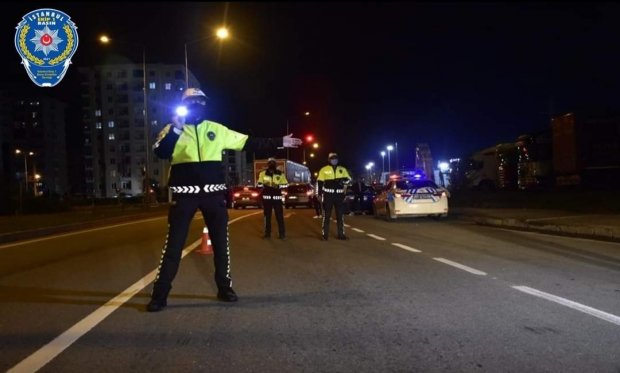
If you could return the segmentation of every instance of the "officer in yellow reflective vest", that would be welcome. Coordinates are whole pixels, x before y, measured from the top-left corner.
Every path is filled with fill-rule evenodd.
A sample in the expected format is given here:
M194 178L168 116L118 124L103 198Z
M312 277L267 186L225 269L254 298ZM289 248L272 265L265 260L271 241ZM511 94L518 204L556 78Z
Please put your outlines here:
M327 241L329 237L329 226L332 207L334 207L336 214L338 239L347 240L348 238L344 233L344 220L343 222L344 209L345 187L351 183L351 178L346 168L338 165L338 155L335 153L330 153L328 159L330 164L321 168L317 177L318 191L320 198L323 202L324 212L323 210L322 240Z
M259 177L256 185L263 188L262 195L262 200L264 212L264 238L270 238L271 232L271 221L272 209L274 210L278 226L280 239L285 239L285 228L283 214L283 199L282 190L288 187L288 182L284 173L276 168L276 160L273 158L268 158L268 168L260 172Z
M183 112L179 109L171 122L160 133L153 147L155 154L162 159L169 159L171 163L168 184L173 196L173 202L168 213L168 232L150 301L146 308L150 313L162 310L166 305L172 282L178 270L182 250L188 234L190 224L196 210L200 210L210 234L214 253L215 280L218 289L217 298L229 302L237 301L237 296L232 287L228 238L228 215L225 196L226 191L224 171L222 165L222 153L224 149L237 150L270 150L279 147L298 147L302 141L289 135L279 138L250 138L246 135L229 129L221 124L206 120L207 106L207 97L200 89L188 88L182 95Z

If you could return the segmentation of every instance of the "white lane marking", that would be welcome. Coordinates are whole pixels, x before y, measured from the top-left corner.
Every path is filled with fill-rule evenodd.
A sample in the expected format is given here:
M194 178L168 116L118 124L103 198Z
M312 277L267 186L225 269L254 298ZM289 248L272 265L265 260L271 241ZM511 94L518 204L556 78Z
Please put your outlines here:
M540 291L536 289L525 286L511 286L515 289L525 293L545 299L576 310L601 319L620 326L620 317L573 301L554 295Z
M422 252L422 251L399 243L392 243L392 245L400 248L406 250L416 253L418 253Z
M461 264L444 258L432 258L435 260L454 267L468 272L477 275L485 276L488 274L486 273L478 270Z
M366 235L377 240L384 241L387 239L382 237L372 234L368 234Z
M30 372L35 372L40 369L101 322L113 312L129 300L136 294L153 282L156 276L157 268L145 276L97 309L50 342L35 352L7 371L7 373ZM202 238L191 244L184 249L182 253L182 259L194 249L201 244ZM263 212L257 212L233 219L228 222L229 225L239 220Z
M350 228L351 226L347 224L344 224L344 227Z
M163 219L167 219L167 215L162 217L152 218L124 223L95 228L83 230L76 231L68 233L58 234L40 238L23 241L2 245L0 245L0 249L33 243L57 238L71 236L91 232L124 226L129 225L152 221Z
M294 214L292 213L287 213L289 214L285 214L284 217L284 218L288 218L292 216Z
M352 228L352 230L353 230L360 233L364 233L364 231L360 229L356 228Z

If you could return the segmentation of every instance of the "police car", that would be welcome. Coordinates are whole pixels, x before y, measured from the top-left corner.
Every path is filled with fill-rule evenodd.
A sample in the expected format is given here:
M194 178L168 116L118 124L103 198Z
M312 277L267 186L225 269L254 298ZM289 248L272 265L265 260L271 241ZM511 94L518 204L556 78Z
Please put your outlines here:
M448 205L449 193L445 188L437 186L433 181L424 179L408 178L399 178L391 179L382 191L377 194L373 202L375 217L383 217L387 220L393 220L399 217L413 217L428 216L436 218L447 217L449 208Z

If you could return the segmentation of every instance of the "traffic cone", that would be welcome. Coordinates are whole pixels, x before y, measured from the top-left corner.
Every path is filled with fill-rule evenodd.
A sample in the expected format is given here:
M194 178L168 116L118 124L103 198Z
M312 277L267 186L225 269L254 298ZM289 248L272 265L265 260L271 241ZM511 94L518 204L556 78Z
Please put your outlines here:
M213 251L211 241L208 232L208 228L204 226L203 230L201 246L199 250L197 250L197 253L206 255L213 254Z

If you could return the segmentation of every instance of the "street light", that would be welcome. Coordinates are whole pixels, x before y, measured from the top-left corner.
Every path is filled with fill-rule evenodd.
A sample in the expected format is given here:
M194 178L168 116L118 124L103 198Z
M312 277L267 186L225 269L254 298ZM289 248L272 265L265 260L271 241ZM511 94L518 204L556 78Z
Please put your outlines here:
M187 45L190 44L211 38L211 36L207 36L209 37L205 37L185 42L184 44L185 60L185 66L186 88L189 88L188 57ZM221 40L227 39L231 35L226 27L219 27L215 33L216 37Z
M150 148L149 144L150 134L148 122L147 90L146 81L146 66L145 49L144 45L140 44L142 51L143 86L143 114L145 137L145 156L144 179L143 188L144 200L144 204L148 206L150 194L149 162L150 162L149 158ZM106 45L111 43L112 39L105 35L100 35L99 40L102 44Z
M27 159L27 155L32 156L34 156L34 152L31 151L26 154L26 153L19 149L16 149L15 152L16 155L22 154L24 159L24 176L25 188L27 192L28 190L28 172Z
M289 128L289 120L287 117L286 122L286 135L290 135ZM313 135L307 135L305 139L307 141L305 142L310 142L314 141L314 139ZM303 114L304 116L308 117L310 116L310 112L306 110ZM289 148L286 148L286 158L288 161L289 157ZM303 161L305 161L305 147L303 147Z
M381 151L380 154L382 157L382 178L385 171L383 170L385 169L384 166L384 162L386 153L385 151Z
M391 145L388 145L386 148L388 152L387 154L388 156L388 173L391 174L391 161L390 157L391 151L395 148Z

